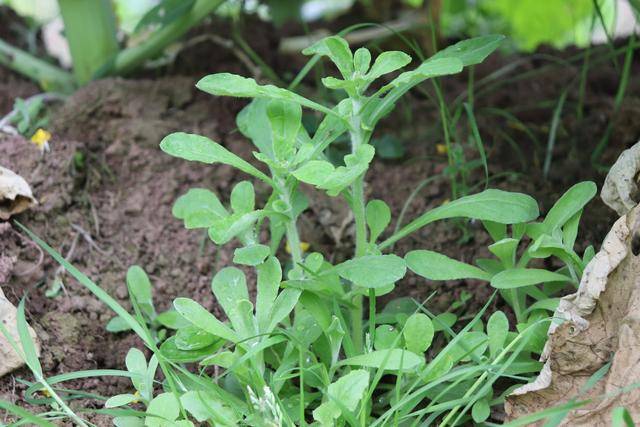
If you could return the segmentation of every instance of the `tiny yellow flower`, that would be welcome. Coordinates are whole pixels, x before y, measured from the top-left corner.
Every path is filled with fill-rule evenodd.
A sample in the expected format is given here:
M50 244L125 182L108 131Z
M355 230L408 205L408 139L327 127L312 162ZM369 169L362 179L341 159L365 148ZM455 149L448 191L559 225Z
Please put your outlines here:
M447 154L448 150L446 144L436 144L436 150L439 155L442 155Z
M449 203L450 202L450 198L449 200L448 198L446 199L442 202L442 205L445 205Z
M306 242L300 242L300 248L303 253L307 252L309 250L310 246L310 244ZM287 242L285 246L285 251L289 254L291 254L291 249L288 242Z
M49 147L48 143L52 136L51 133L41 128L39 128L30 139L41 151L48 151Z
M52 396L50 392L46 389L42 389L38 391L43 395L43 396L47 398L51 398Z
M140 398L140 393L137 389L134 394L134 396L137 398L130 403L139 403L140 401L139 396Z

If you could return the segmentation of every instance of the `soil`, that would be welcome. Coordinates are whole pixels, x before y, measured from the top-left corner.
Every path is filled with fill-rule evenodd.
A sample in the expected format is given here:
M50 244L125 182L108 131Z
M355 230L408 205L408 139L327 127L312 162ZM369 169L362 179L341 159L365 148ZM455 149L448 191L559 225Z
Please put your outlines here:
M210 188L226 199L232 185L247 177L227 166L206 166L174 159L160 152L158 145L162 137L176 130L207 135L252 162L251 145L235 130L235 116L244 102L225 98L214 98L198 92L193 85L203 74L224 71L247 73L232 54L220 54L221 48L198 45L178 55L175 65L127 79L107 79L85 86L54 111L52 122L51 152L44 153L23 137L0 135L0 164L17 172L30 183L40 205L16 218L46 241L128 308L125 280L126 268L137 263L151 276L157 309L167 309L175 296L192 297L220 316L209 287L212 274L232 261L232 247L214 247L199 231L188 231L170 214L174 200L192 187ZM605 174L592 168L588 159L610 122L613 126L610 141L601 162L610 165L620 152L640 139L640 81L632 79L618 113L613 113L619 73L609 60L589 70L583 120L576 118L577 84L571 87L562 113L548 180L541 173L554 106L568 83L580 72L580 62L574 67L553 67L538 76L517 81L499 80L500 85L483 93L479 82L475 106L478 122L485 144L493 187L525 192L538 199L543 214L572 183L591 178L601 187ZM125 354L131 346L144 347L132 334L109 334L104 327L113 314L76 281L63 273L52 259L37 249L16 227L0 227L0 277L5 295L15 303L26 296L28 319L42 341L41 359L46 376L94 368L123 368ZM417 93L408 97L395 115L386 120L379 134L392 134L404 142L406 152L401 160L376 160L367 177L367 195L387 201L396 219L405 201L423 179L442 173L447 166L447 156L437 153L436 144L443 144L438 112L429 98ZM302 240L338 261L351 249L351 225L339 200L316 194L302 222ZM395 245L399 255L416 248L434 249L467 262L486 255L489 240L478 223L461 227L449 222L430 226ZM476 282L431 283L410 274L387 299L408 295L422 301L436 290L428 306L435 312L444 311L467 291L471 296L464 311L472 313L493 293L487 285ZM597 248L615 217L598 199L593 201L585 212L578 244L581 249L592 243ZM521 61L509 76L542 69L547 65L542 56L494 56L475 70L476 82L507 65ZM405 218L410 219L450 198L449 182L441 177L423 188L408 209ZM0 114L7 114L15 98L37 93L36 86L5 70L0 70ZM68 387L106 396L127 390L128 383L107 378L70 382ZM0 398L23 404L21 378L31 378L24 368L0 379ZM443 81L448 100L466 91L466 74ZM487 112L489 108L511 111L541 143L538 147L519 123ZM58 276L65 285L56 296L45 296ZM275 43L266 37L257 50L266 56ZM472 172L470 183L482 183L482 170ZM478 158L473 145L465 143L465 155ZM577 52L541 52L567 58ZM111 425L98 415L91 421L99 425ZM459 136L466 141L466 123L463 119ZM264 200L267 188L258 187L258 197ZM635 61L631 75L638 75L640 62ZM284 62L272 65L281 73ZM204 64L196 58L215 58ZM81 405L101 405L84 401Z

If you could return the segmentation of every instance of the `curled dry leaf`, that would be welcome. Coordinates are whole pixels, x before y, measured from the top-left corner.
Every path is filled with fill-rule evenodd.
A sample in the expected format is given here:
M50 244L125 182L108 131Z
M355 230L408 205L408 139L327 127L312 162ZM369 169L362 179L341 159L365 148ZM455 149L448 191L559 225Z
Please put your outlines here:
M0 332L0 377L24 365L24 361L14 350L5 336ZM7 300L0 288L0 320L7 329L11 336L14 342L19 343L20 341L19 334L17 328L17 308ZM29 332L36 345L36 351L39 355L40 351L39 344L34 330L29 326Z
M21 176L10 170L0 166L0 220L7 220L12 216L22 212L37 204L36 200L33 196L31 189L27 182Z
M601 193L601 197L603 201L620 215L625 215L640 201L640 197L637 181L638 170L640 172L640 141L630 148L622 152L618 159L611 168L605 180Z
M624 406L631 412L634 419L640 418L640 387L621 394L621 388L640 383L640 259L638 255L640 247L640 206L636 206L626 215L618 219L605 239L601 249L585 269L578 291L562 299L554 317L566 320L554 322L549 329L549 339L541 358L545 363L543 370L536 380L515 390L507 399L505 408L509 418L513 419L567 402L571 399L577 400L595 398L592 402L568 413L561 425L574 426L611 426L611 414L615 407ZM612 364L605 376L591 388L585 386L590 377L608 362Z

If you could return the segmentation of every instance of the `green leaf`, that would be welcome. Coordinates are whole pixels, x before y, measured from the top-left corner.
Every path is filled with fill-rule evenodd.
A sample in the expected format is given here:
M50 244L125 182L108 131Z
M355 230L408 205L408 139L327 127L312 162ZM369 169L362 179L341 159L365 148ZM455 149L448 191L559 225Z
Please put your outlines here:
M448 47L436 53L427 61L437 60L447 58L455 58L460 60L464 66L476 65L482 62L494 51L495 51L506 37L502 35L488 35L464 40Z
M244 214L234 214L215 222L208 230L208 234L212 241L219 245L225 244L237 236L245 232L256 223L255 222L267 215L266 211L260 210L255 211Z
M300 181L313 185L318 186L325 182L330 175L334 173L335 169L333 165L330 162L322 160L310 160L291 173Z
M490 415L490 411L489 399L484 398L475 402L472 408L472 417L475 423L482 423L488 419Z
M199 304L197 302L187 298L178 298L174 300L174 306L176 310L182 317L196 326L199 327L209 333L235 343L238 342L238 338L235 332L226 325L220 321L212 314Z
M267 105L267 112L273 137L273 150L276 158L282 161L287 161L292 159L298 134L302 124L301 120L302 116L302 111L300 105L295 103L278 100L272 100Z
M272 332L278 324L288 317L295 307L301 294L301 290L290 288L283 290L278 296L274 302L270 316L270 322L266 332Z
M17 330L24 357L24 361L31 371L32 371L40 377L43 377L43 373L41 365L38 358L38 353L33 339L29 330L29 327L25 315L25 299L22 298L17 308ZM13 349L18 353L17 349Z
M404 277L406 270L406 265L404 260L396 255L391 254L389 255L371 255L359 257L340 264L334 267L334 271L338 273L341 277L352 282L354 285L371 289L379 288L394 283Z
M490 280L492 275L476 267L450 258L442 254L427 250L416 250L410 252L405 256L405 260L409 269L421 276L431 280L448 280L469 279Z
M376 59L370 71L366 76L367 79L373 81L385 74L387 74L402 68L409 64L411 61L411 57L405 53L400 51L387 51L380 54Z
M520 241L516 239L510 238L505 238L496 242L488 247L489 251L493 253L502 263L505 268L510 268L514 266L517 248Z
M411 371L424 364L424 359L423 357L409 351L395 348L397 349L378 350L368 353L351 357L341 361L337 364L342 365L358 366L395 371L401 370L406 371Z
M248 181L241 181L236 184L232 190L230 197L231 208L235 214L244 214L252 212L255 207L255 191L252 183Z
M407 319L403 331L406 349L417 354L423 354L430 346L434 336L434 327L429 317L422 313L415 313Z
M570 280L567 276L557 273L541 269L514 268L512 269L505 270L495 275L491 280L491 286L498 289L511 289L543 283L552 282L565 282Z
M215 95L224 96L259 98L268 98L294 102L308 108L314 109L329 114L339 116L337 113L328 108L307 99L290 91L271 85L258 85L254 79L240 76L228 73L220 73L206 76L199 81L195 86L202 91Z
M463 332L461 337L452 345L447 346L445 349L446 355L453 358L454 362L471 360L473 355L477 358L481 358L485 352L488 346L488 336L482 332L477 331Z
M115 333L132 330L130 326L125 319L119 316L115 316L109 321L106 326L107 331Z
M237 264L247 265L252 266L256 266L262 263L269 255L271 251L269 247L265 245L259 244L255 244L245 247L239 248L234 251L234 255L233 262Z
M430 59L419 65L416 69L402 73L396 78L383 88L387 90L393 88L398 88L407 89L416 85L428 79L445 75L455 74L463 70L463 64L458 58L443 58L441 59Z
M145 421L145 425L151 427L163 427L166 425L166 421L175 421L178 417L180 413L179 401L173 393L166 392L168 393L162 393L158 395L152 400L149 403L146 410L147 416Z
M342 75L344 79L351 79L354 70L353 65L354 64L352 53L346 40L338 36L329 36L315 43L302 51L303 55L319 55L329 57L336 66Z
M159 314L158 315L155 320L163 326L167 328L176 330L189 324L175 309L170 309L166 311Z
M380 250L430 223L442 219L459 217L470 218L485 221L492 221L504 224L514 224L526 222L533 220L539 216L539 212L537 204L533 198L524 194L493 189L489 189L477 194L463 197L427 212L411 222L385 241L379 245Z
M553 230L561 227L585 207L584 206L597 194L597 185L591 181L587 181L576 184L566 191L550 210L547 214L543 223L548 232L552 232Z
M161 141L160 146L163 151L170 155L187 160L201 162L209 164L218 163L226 164L234 167L269 184L271 183L270 178L249 163L229 151L221 145L203 136L181 132L177 132L167 136Z
M360 47L355 51L354 56L354 67L355 71L361 75L365 75L369 69L371 61L371 54L369 50L365 47Z
M241 133L245 136L250 139L260 152L270 158L274 158L271 127L266 110L269 99L258 98L253 100L244 108L240 112L236 117L236 124Z
M613 409L611 416L611 427L634 427L635 425L630 413L625 407L620 406Z
M151 318L155 317L155 309L153 303L151 284L147 275L143 269L139 266L133 266L128 269L126 277L127 286L131 297L138 303L141 309L147 316Z
M174 204L172 209L172 213L176 218L184 220L185 227L188 229L201 228L209 228L215 221L228 216L228 212L219 200L216 194L206 189L196 188L192 188L185 194L179 197Z
M275 257L271 256L262 264L257 267L257 284L256 307L256 316L260 332L265 333L268 328L270 321L270 315L272 310L273 304L276 299L282 276L282 269L279 261Z
M214 277L211 286L213 292L219 304L222 308L229 319L235 330L239 333L242 338L246 338L255 335L255 331L252 322L247 319L247 309L246 304L240 304L244 301L249 302L249 298L245 275L242 271L234 267L222 268ZM250 307L251 312L253 307Z
M114 408L127 405L138 400L139 398L132 394L121 394L110 397L104 404L105 408Z
M389 207L383 200L371 200L366 207L366 221L370 231L370 240L372 243L376 241L380 235L390 223L391 219L391 212Z
M363 398L369 384L369 373L365 370L353 370L328 386L327 393L327 400L317 408L313 412L314 419L320 422L324 425L333 425L333 420L338 418L342 413L342 407L351 412L355 411L359 404Z
M199 362L217 352L224 344L224 340L218 340L209 346L200 349L192 350L183 350L177 347L175 337L170 337L163 342L160 348L160 354L169 361L177 363L190 363Z
M384 324L377 327L375 331L374 348L377 350L382 350L386 349L395 348L400 345L402 341L399 337L399 331L393 326Z
M178 330L175 336L175 344L178 349L187 351L198 350L208 347L218 340L218 337L214 336L198 327L194 325L189 325Z
M509 332L509 323L505 314L501 311L497 311L492 314L487 323L487 333L489 340L490 357L494 360L503 349Z
M344 189L350 185L360 176L366 172L375 153L375 149L370 145L362 145L357 148L355 152L344 157L345 166L338 166L335 170L322 184L318 185L318 188L325 189L330 196L336 196Z
M180 396L180 401L182 405L198 422L203 423L208 420L212 420L217 425L221 425L225 426L236 425L237 421L233 410L220 401L211 393L204 391L193 390L187 392Z
M454 326L457 321L457 317L454 313L446 312L436 315L432 321L434 327L434 331L437 332L445 330Z

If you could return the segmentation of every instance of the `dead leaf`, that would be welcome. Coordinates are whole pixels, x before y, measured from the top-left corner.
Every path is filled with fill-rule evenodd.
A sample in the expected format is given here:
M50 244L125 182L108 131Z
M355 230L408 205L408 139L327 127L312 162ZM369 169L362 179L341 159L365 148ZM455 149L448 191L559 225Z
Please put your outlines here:
M5 336L0 332L0 377L24 365L24 361L14 350ZM17 309L5 297L0 288L0 320L7 329L13 339L16 343L20 342L19 334L17 328ZM40 353L40 347L34 330L29 326L29 332L36 345L36 351L39 356Z
M601 191L601 197L603 201L620 215L625 215L636 205L639 200L639 191L636 177L640 169L640 141L630 148L622 152L618 159L611 168L606 178Z
M10 170L0 166L0 220L7 220L12 216L22 212L37 204L36 200L33 196L31 189L27 182L21 176Z
M570 426L610 426L612 409L621 406L627 407L634 419L640 419L640 387L621 394L621 389L640 382L640 262L634 242L640 242L640 206L636 206L626 215L618 219L605 239L601 249L585 269L578 291L562 299L554 317L565 320L554 322L549 329L549 339L541 358L546 364L536 380L515 390L506 400L505 407L509 420L567 402L571 399L595 398L591 403L568 413L561 425ZM585 392L585 384L591 376L608 362L612 364L606 375L594 386Z

